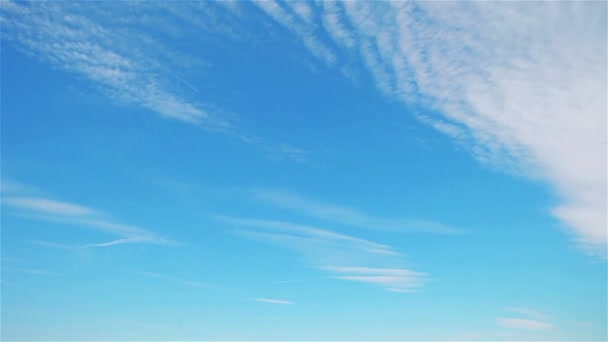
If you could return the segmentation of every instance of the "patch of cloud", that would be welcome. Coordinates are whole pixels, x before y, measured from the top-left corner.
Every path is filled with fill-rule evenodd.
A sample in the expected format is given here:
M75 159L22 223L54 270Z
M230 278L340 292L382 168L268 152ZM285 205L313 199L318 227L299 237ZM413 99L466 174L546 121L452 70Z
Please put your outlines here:
M358 62L371 76L380 91L393 98L422 109L415 116L470 148L475 157L485 164L545 181L552 185L561 201L551 212L572 231L578 245L590 252L605 255L607 243L607 133L607 63L606 2L364 2L348 1L325 3L315 13L315 23L323 23L327 36L339 46L349 47L345 54L358 57ZM310 39L321 39L283 12L280 5L263 2L267 12L278 22L285 26L307 46Z
M4 268L3 267L2 272L15 272L33 275L48 276L60 276L61 274L59 273L45 270L35 269L30 269L10 268Z
M547 320L550 318L545 314L540 312L529 308L517 308L513 307L515 308L507 308L508 311L522 315L526 316L533 319L540 320Z
M504 327L517 329L534 330L546 331L551 330L554 328L553 324L548 323L530 319L510 318L499 318L497 320L498 324Z
M78 217L97 216L98 214L95 210L80 205L56 201L43 198L21 197L10 197L2 200L4 204L26 210L45 214L61 216Z
M2 195L1 204L11 209L8 213L27 218L50 222L64 223L91 229L120 237L119 239L107 242L82 245L79 247L107 247L122 244L134 243L173 246L180 246L178 242L168 239L149 230L141 227L115 222L108 219L105 214L100 211L78 204L70 203L42 197L31 197L26 194L20 194L16 196L8 196ZM80 246L44 241L34 241L35 244L51 247L68 249Z
M188 100L171 90L166 81L162 79L154 66L154 62L149 56L136 54L132 50L119 48L118 38L127 39L131 37L120 37L117 31L102 25L93 19L95 12L84 12L78 4L64 3L19 3L5 0L2 7L3 38L13 42L27 53L42 61L64 70L80 75L100 88L106 94L120 101L139 105L163 116L201 125L212 129L225 129L229 127L228 123L206 112L201 105ZM94 4L92 9L99 7Z
M426 274L403 268L402 255L391 246L321 228L296 224L291 222L248 219L218 216L216 218L230 224L249 227L251 229L237 229L234 234L250 239L278 246L290 251L303 258L304 262L315 268L328 274L327 276L314 278L314 279L329 278L371 284L393 292L412 292L420 289L427 279ZM293 282L306 280L281 281L284 282Z
M423 284L426 276L424 273L412 271L407 269L393 268L363 267L325 267L326 270L339 274L336 279L375 284L379 285L392 292L413 292L418 290Z
M554 330L555 326L551 323L548 322L548 316L538 311L527 308L507 308L508 311L524 316L524 318L501 318L497 319L497 323L501 326L509 328L518 329L542 331L549 331Z
M300 12L292 12L289 7L286 7L283 2L279 2L272 0L264 0L262 1L254 1L255 6L256 5L269 16L288 30L294 34L301 38L303 44L312 55L321 60L327 65L335 65L337 57L335 53L315 32L315 28L312 23L301 20L301 16L302 10L295 10Z
M283 305L290 305L295 304L294 302L283 300L267 298L254 298L251 300L255 301L265 303Z
M446 234L455 234L464 233L464 231L439 223L428 220L418 219L389 219L371 216L351 208L308 198L298 194L290 192L268 189L258 188L251 190L251 194L255 200L271 204L275 206L292 210L316 218L326 220L330 222L370 229L383 231L406 232L420 232Z
M222 14L221 7L210 4L183 3L168 5L164 3L132 3L119 5L109 2L92 3L85 6L76 2L25 2L3 1L0 13L2 28L2 39L11 43L24 53L42 62L87 80L96 89L117 102L142 107L167 118L178 120L199 126L209 131L219 132L238 138L242 129L236 125L236 118L220 111L211 104L207 95L182 75L195 72L207 63L199 56L191 57L184 49L171 49L173 39L166 34L176 37L184 36L185 32L206 33L192 35L192 39L199 40L203 36L218 36L227 35L233 39L243 35L246 30L239 27L240 23L235 19ZM305 161L306 152L300 148L258 137L246 141L272 155L279 154L298 162ZM160 33L154 36L149 35L150 30ZM182 30L189 27L194 31Z

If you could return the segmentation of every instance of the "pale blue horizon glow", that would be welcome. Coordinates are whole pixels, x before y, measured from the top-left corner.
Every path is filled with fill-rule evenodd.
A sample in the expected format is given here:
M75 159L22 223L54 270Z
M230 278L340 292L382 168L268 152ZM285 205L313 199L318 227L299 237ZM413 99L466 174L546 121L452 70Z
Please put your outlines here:
M606 2L274 2L35 2L1 1L1 339L6 341L93 340L368 341L525 340L600 341L608 340L606 247L607 9Z

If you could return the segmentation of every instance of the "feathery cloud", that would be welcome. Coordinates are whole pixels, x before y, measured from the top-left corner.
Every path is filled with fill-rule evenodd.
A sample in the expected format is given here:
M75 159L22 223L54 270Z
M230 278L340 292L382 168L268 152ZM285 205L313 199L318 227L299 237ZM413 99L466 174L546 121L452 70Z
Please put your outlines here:
M537 330L544 331L551 330L555 327L552 324L544 322L534 320L530 319L510 318L500 318L497 320L500 326L510 328L532 330Z
M5 272L15 272L29 274L33 275L48 276L58 276L62 274L50 271L49 271L37 269L30 269L10 268L3 268L2 271Z
M171 48L173 42L166 39L166 33L176 38L184 34L175 23L187 22L211 34L225 34L235 39L243 33L234 33L234 28L220 22L211 15L204 16L205 22L214 22L213 28L201 22L202 12L197 10L198 15L192 16L193 9L189 3L168 6L163 3L131 3L138 12L131 12L125 6L117 7L112 3L93 3L85 5L75 2L16 2L8 0L3 2L0 11L3 26L2 39L12 43L20 50L31 57L89 81L92 87L116 102L141 107L167 118L174 119L199 126L209 131L220 132L236 138L244 134L227 115L216 109L207 95L177 73L195 72L199 66L207 63L200 57L189 57L189 51ZM241 141L249 143L271 155L278 154L298 162L306 160L306 151L283 142L276 142L257 137ZM148 30L157 30L160 27L178 30L173 33L164 31L152 39ZM150 20L142 19L141 13L150 13ZM207 8L207 12L218 14L218 8L214 10ZM238 21L229 20L230 25L239 26ZM200 40L200 34L192 38Z
M290 301L274 299L266 298L254 298L251 300L264 303L276 304L283 305L289 305L294 304L294 303Z
M527 308L507 308L508 311L524 316L526 318L501 318L497 319L497 323L504 327L516 329L534 330L541 331L549 331L555 329L554 325L548 322L548 316L535 310Z
M464 231L439 223L428 220L418 219L389 219L371 216L351 208L330 203L323 202L308 198L298 194L284 191L257 188L252 190L251 193L254 199L263 202L271 204L275 206L288 209L331 222L368 229L384 231L407 232L421 232L445 234L455 234L464 233Z
M108 96L122 102L136 104L163 116L201 125L207 128L220 129L228 128L229 124L204 110L202 106L189 100L173 91L166 80L162 78L156 67L158 63L148 55L139 53L134 49L126 49L121 46L120 39L127 39L137 45L142 42L98 22L92 18L96 10L103 13L103 5L93 3L88 11L81 11L80 5L75 3L23 3L4 1L2 8L3 38L15 43L25 52L36 58L66 71L77 74L90 81Z
M111 221L107 219L105 214L97 210L79 204L69 203L41 197L32 197L21 194L17 196L6 196L2 195L1 205L11 208L10 213L27 218L50 222L55 222L84 227L120 237L120 239L107 242L82 245L74 245L45 241L31 241L36 244L51 247L67 249L81 247L107 247L121 244L134 243L174 246L181 245L177 242L170 240L144 228Z
M325 3L313 15L317 16L312 22L323 23L324 33L301 27L305 22L295 20L275 3L263 3L269 16L287 28L308 47L311 39L321 41L321 36L330 38L337 46L348 47L340 55L337 50L331 50L332 60L337 67L344 67L346 63L355 63L368 73L382 92L388 96L419 107L418 118L469 147L475 157L485 164L545 181L552 185L562 202L552 210L553 215L562 221L574 235L576 243L590 252L605 255L607 243L607 205L606 158L607 154L606 115L607 72L606 51L606 2L508 2L496 3L474 2L347 2ZM320 56L309 48L313 56Z
M427 278L427 274L409 270L402 267L401 254L388 245L379 243L324 229L280 221L260 220L225 217L215 217L230 224L252 227L252 229L234 231L237 235L254 240L275 245L294 252L304 258L305 263L329 275L313 279L328 278L371 284L393 292L412 292L420 289ZM288 280L275 283L286 283L306 280Z

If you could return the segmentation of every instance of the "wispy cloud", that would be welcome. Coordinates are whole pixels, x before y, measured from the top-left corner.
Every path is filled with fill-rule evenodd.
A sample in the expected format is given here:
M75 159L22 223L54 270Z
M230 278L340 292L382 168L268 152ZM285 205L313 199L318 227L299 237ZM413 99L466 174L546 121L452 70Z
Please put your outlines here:
M284 305L288 305L295 304L294 302L283 300L274 299L266 298L253 298L252 300L254 301L266 303Z
M546 331L551 330L554 328L553 324L548 323L534 320L530 319L510 318L500 318L497 320L499 324L504 327L517 329L536 330Z
M254 240L275 245L295 252L302 257L306 263L329 275L317 278L328 278L372 284L394 292L412 292L420 289L428 277L424 273L412 271L402 267L401 254L388 245L316 227L302 225L280 221L260 220L225 217L215 217L231 224L250 227L250 229L242 229L234 231L237 235ZM274 283L286 283L306 280L288 280Z
M141 227L115 222L108 219L105 214L97 210L83 205L65 202L47 198L22 196L10 196L1 198L2 205L10 208L9 213L32 219L50 222L58 222L96 230L102 232L120 237L120 238L109 242L80 245L70 245L62 243L43 241L33 241L35 244L58 248L95 247L107 247L121 244L134 243L176 246L180 244Z
M285 3L272 0L266 1L256 1L253 3L288 30L301 38L304 46L312 55L321 60L328 65L333 65L336 61L336 56L333 50L327 46L318 35L314 33L314 27L311 26L310 16L312 15L311 11L306 4L302 3L298 6L287 6Z
M403 232L418 232L452 234L464 233L464 231L439 223L428 220L418 219L389 219L372 216L361 212L355 209L343 206L311 199L295 193L277 190L258 188L251 190L252 197L256 200L298 212L313 217L326 220L330 222L359 227L373 230Z
M61 274L55 272L37 269L31 269L11 268L4 268L3 267L2 272L15 272L29 274L33 275L48 276L60 276Z
M412 292L417 290L423 285L426 274L405 269L393 268L354 267L325 267L326 270L334 272L341 275L334 278L345 280L375 284L379 285L390 291L397 292Z
M112 241L96 243L78 244L68 244L42 240L30 240L27 242L37 245L52 248L72 250L78 249L93 248L111 247L112 246L124 244L139 243L144 242L134 238L122 238L120 239L112 240Z
M63 202L56 201L43 198L23 197L9 197L2 200L4 204L22 209L39 213L61 216L72 217L87 217L96 216L99 214L94 210L84 206Z
M88 11L81 11L80 4L66 3L19 3L5 0L2 7L3 38L18 44L26 52L38 59L70 72L83 76L109 96L118 100L139 105L163 116L201 125L208 128L225 129L230 126L227 122L207 112L202 105L174 92L168 84L155 69L151 56L141 54L135 50L121 48L120 39L129 39L136 45L141 43L132 37L121 35L120 31L99 23L92 18L95 11L103 12L102 4L92 4Z
M193 287L209 289L216 288L213 285L197 281L187 280L167 275L157 273L147 272L137 272L138 274L149 277L166 280L169 281L181 284L182 285Z
M555 328L553 324L548 322L548 316L538 311L527 308L507 308L507 310L525 317L526 318L501 318L497 319L497 323L501 326L508 328L543 331L549 331Z
M549 318L546 314L539 312L539 311L528 308L507 308L508 311L522 315L533 319L540 320L548 320Z
M346 1L325 3L310 14L315 18L303 20L285 6L274 2L258 3L268 15L298 37L311 54L327 64L342 68L353 65L366 71L385 95L420 108L415 116L466 146L484 164L551 183L562 202L551 211L574 233L576 242L588 251L605 255L607 243L607 166L606 103L607 83L605 2L505 2L499 3L471 2L366 2ZM346 49L331 49L332 44ZM328 53L316 51L317 45ZM327 36L333 43L322 42Z
M76 2L15 2L3 1L0 13L3 26L2 39L15 45L19 50L36 59L88 81L91 87L119 103L138 106L165 117L196 125L210 131L223 133L238 139L243 133L233 116L223 112L214 104L211 96L193 85L184 75L188 73L200 75L197 70L208 63L200 56L192 57L189 50L174 48L176 39L187 34L180 28L185 24L194 25L200 34L189 35L189 45L205 36L228 35L232 40L244 35L243 28L237 34L234 27L239 25L238 21L230 20L228 16L221 16L227 23L218 21L221 6L208 5L204 12L187 2L169 5L162 3L132 3L128 6L117 6L109 1L84 5ZM260 137L242 141L250 143L272 156L277 154L298 162L305 160L306 151L283 142L276 142ZM160 26L164 29L153 38L148 32L156 32Z

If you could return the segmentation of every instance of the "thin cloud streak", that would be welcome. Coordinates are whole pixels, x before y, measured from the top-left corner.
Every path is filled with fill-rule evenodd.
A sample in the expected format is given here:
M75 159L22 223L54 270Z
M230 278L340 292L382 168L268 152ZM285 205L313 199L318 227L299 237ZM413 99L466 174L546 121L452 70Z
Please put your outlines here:
M274 299L266 298L254 298L251 300L264 303L276 304L281 305L290 305L295 304L294 302L283 300Z
M21 194L17 196L1 197L1 204L10 208L10 214L26 218L49 222L64 223L81 227L85 227L120 237L119 239L108 242L83 245L69 245L61 243L44 241L32 241L36 244L51 247L69 249L69 248L106 247L122 244L134 243L173 246L181 246L178 242L163 237L147 229L141 227L119 223L108 220L102 212L82 205L54 200L40 197L31 197Z
M504 327L518 329L532 330L541 331L548 331L554 329L554 325L549 323L534 320L530 319L510 318L499 318L497 320L498 324Z
M371 284L393 292L413 292L421 288L428 277L425 273L412 271L402 267L401 254L390 246L320 228L279 221L246 219L221 216L216 218L230 224L251 228L247 230L235 230L235 234L242 237L278 246L301 256L307 264L328 274L321 278L327 278ZM275 283L284 283L301 281L305 280L274 282Z
M28 53L39 59L65 70L83 76L95 84L108 96L122 102L137 104L163 116L197 124L209 129L226 129L230 126L227 122L207 113L200 104L194 103L171 91L164 80L143 62L149 60L148 56L135 55L128 51L118 49L115 41L117 34L109 27L104 27L78 11L79 4L61 3L34 3L27 5L9 1L5 1L2 8L3 30L3 39L7 39L17 44ZM91 12L98 8L98 4L90 8Z
M535 310L527 308L507 308L508 311L526 316L532 319L543 321L545 321L549 319L549 317L545 314Z
M115 16L107 13L115 13L123 9L108 2L89 3L85 6L77 2L40 2L24 3L7 0L2 3L1 15L3 28L2 39L12 43L20 50L31 57L89 81L92 87L118 103L140 106L166 118L178 120L201 127L208 131L225 134L237 139L244 134L234 121L220 111L210 109L215 107L203 93L172 70L180 69L186 72L208 63L197 57L188 57L188 52L168 47L169 43L160 37L152 39L146 31L147 26L174 27L177 20L181 23L185 20L212 34L229 34L231 39L238 39L239 35L229 27L210 26L201 22L200 11L186 3L168 6L161 3L137 3L138 10L144 13L148 10L161 10L167 15L159 22L142 20L128 15L117 21ZM241 141L249 143L272 156L277 154L297 162L306 161L306 151L283 142L274 142L260 137ZM171 78L177 80L197 93L196 99L181 93L176 90ZM129 22L129 30L125 29L121 22ZM194 17L191 11L199 11ZM234 25L239 25L238 21L230 22ZM176 37L182 34L176 31Z
M526 317L524 318L501 318L497 319L497 323L501 326L514 329L518 329L540 331L549 331L554 330L555 326L548 322L549 317L545 314L528 308L512 308L506 308L506 310Z
M90 208L80 205L41 198L25 197L9 197L2 199L2 203L15 207L27 210L30 210L47 214L63 216L80 217L92 216L99 215L96 211Z
M48 276L59 276L62 274L55 272L37 269L30 269L10 268L4 268L3 267L2 272L15 272L29 274L33 275Z
M371 77L380 91L389 97L420 108L414 115L469 149L482 164L549 183L561 201L550 212L572 231L575 242L587 252L604 256L607 252L607 167L606 103L607 83L605 2L368 2L346 1L324 3L313 12L314 19L302 21L274 2L260 3L269 17L285 27L317 58L336 68L358 68ZM320 43L331 57L331 63L310 46L310 40L321 41L328 36L332 44ZM304 26L307 21L325 29L323 34ZM333 45L347 49L332 49Z
M461 234L466 232L461 230L447 226L443 224L427 220L417 219L388 219L371 216L351 208L330 203L323 202L308 198L301 195L289 192L269 189L256 188L250 191L253 198L258 201L271 204L271 205L292 210L301 213L317 218L326 220L330 222L354 226L367 229L384 231L399 232L419 232L443 234Z

